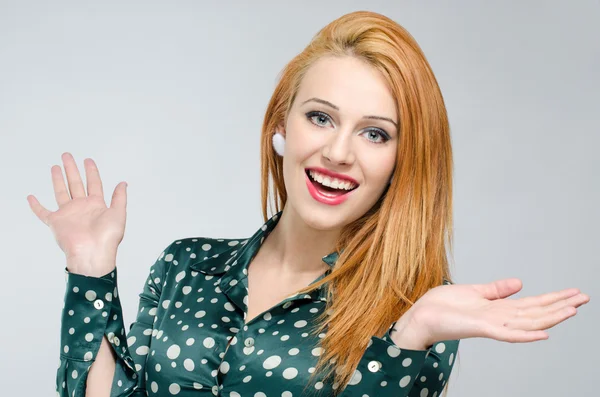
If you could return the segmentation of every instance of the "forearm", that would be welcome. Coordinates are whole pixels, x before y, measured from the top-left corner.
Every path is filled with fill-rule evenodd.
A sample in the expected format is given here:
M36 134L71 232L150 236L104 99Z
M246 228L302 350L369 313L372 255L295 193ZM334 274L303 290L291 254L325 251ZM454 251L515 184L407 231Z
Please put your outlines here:
M116 364L116 356L105 335L102 340L101 345L96 358L90 369L87 380L86 397L106 397L110 396Z

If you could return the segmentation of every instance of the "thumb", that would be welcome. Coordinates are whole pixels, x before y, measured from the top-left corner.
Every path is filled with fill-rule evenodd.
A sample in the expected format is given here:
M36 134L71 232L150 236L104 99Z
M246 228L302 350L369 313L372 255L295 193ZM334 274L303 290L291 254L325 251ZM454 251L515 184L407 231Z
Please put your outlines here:
M482 284L477 284L471 285L485 298L491 300L500 299L505 298L516 293L521 290L522 286L521 280L517 278L508 278L494 281L490 283Z
M123 182L118 184L114 191L111 199L111 203L110 207L114 209L118 209L125 210L127 202L127 192L126 194L127 182Z

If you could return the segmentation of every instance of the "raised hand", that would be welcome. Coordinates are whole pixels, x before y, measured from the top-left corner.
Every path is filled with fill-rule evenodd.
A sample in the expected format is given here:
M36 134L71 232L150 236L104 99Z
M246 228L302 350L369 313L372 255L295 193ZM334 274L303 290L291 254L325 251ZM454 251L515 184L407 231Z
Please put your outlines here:
M439 286L430 290L421 297L397 323L399 334L418 336L422 346L430 346L437 341L481 337L510 342L531 342L549 338L548 334L544 331L577 314L577 307L589 302L589 296L580 292L576 287L535 296L516 299L507 298L521 290L522 282L517 278L508 278L485 284L456 284Z
M69 152L63 153L62 158L68 182L68 190L65 184L61 168L58 164L51 167L52 182L57 203L59 208L55 213L43 207L33 195L27 196L28 203L35 215L51 229L58 244L67 257L67 269L73 273L97 277L107 274L115 268L117 249L124 236L126 220L126 183L122 182L117 185L113 193L110 207L106 207L99 171L94 161L88 158L84 159L87 184L87 194L73 156Z

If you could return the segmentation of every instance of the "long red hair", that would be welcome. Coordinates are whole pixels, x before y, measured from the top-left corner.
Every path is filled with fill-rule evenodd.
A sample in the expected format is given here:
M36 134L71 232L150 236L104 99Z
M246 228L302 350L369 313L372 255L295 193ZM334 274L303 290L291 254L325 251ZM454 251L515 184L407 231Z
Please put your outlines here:
M334 388L339 393L349 381L371 337L384 335L390 325L409 309L413 303L430 289L443 284L444 279L451 281L446 248L452 258L452 184L453 166L449 123L443 98L434 74L420 47L407 30L386 16L366 11L356 11L338 18L319 31L305 49L285 66L267 108L262 127L261 146L261 194L264 221L270 218L267 207L271 202L271 211L279 212L287 200L282 168L282 158L274 154L272 136L277 126L285 121L303 77L310 66L322 56L352 56L363 60L383 74L395 98L400 122L399 143L393 181L377 203L359 219L344 227L336 247L339 252L343 249L331 273L319 282L300 291L304 293L327 283L328 294L334 292L335 299L330 299L327 308L320 317L314 333L327 332L320 343L324 350L320 357L313 375L326 367L325 378L334 374ZM272 189L274 203L268 199Z

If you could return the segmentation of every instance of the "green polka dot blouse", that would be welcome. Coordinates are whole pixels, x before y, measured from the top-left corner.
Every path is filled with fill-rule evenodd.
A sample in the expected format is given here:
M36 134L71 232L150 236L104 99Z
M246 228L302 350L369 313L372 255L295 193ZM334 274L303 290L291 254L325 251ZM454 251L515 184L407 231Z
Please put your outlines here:
M105 335L118 358L110 396L173 396L276 397L331 396L336 385L317 376L307 388L308 380L322 351L317 343L325 334L315 335L310 332L310 327L325 307L327 299L324 286L308 294L292 295L245 324L248 297L247 268L262 243L279 219L280 212L272 217L249 239L184 238L171 243L151 267L147 281L139 297L137 317L126 334L117 284L117 269L101 277L90 277L71 273L65 268L66 288L61 327L60 363L56 377L56 392L59 397L85 397L88 372L98 353L102 339ZM372 337L352 378L342 393L341 397L412 396L439 396L451 372L459 341L440 341L427 350L411 350L398 347L392 342L389 331L382 337ZM338 256L336 251L322 258L324 262L333 267Z

